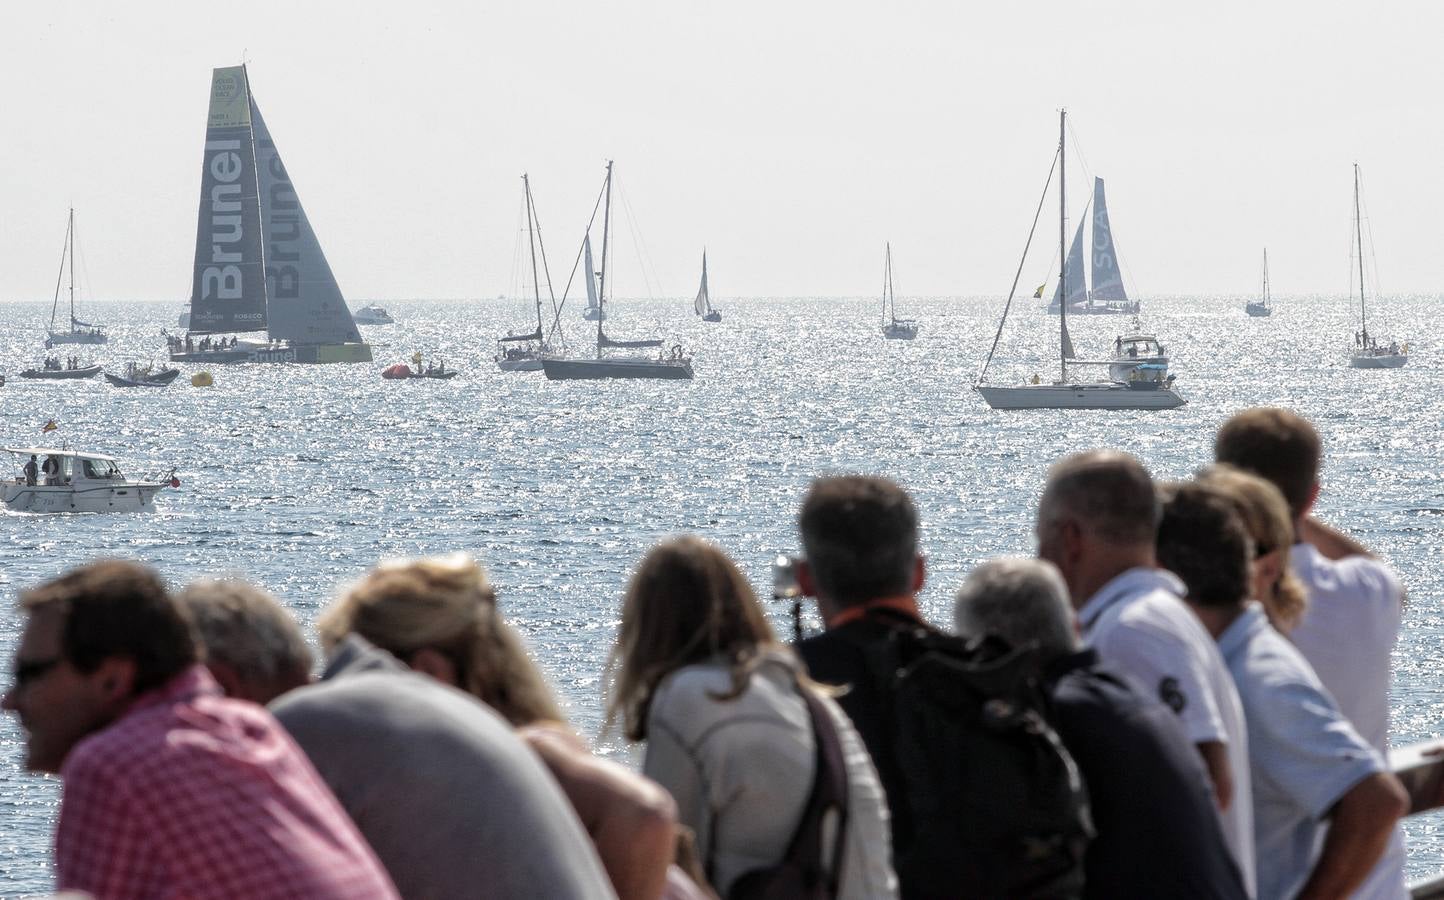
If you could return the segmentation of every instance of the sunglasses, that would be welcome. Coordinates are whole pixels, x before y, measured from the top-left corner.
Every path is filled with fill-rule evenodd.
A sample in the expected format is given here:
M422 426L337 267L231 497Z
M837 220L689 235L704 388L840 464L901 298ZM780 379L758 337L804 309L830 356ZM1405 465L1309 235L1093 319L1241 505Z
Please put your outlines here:
M19 689L39 679L62 662L63 658L58 656L49 659L29 661L17 661L14 668L14 688Z

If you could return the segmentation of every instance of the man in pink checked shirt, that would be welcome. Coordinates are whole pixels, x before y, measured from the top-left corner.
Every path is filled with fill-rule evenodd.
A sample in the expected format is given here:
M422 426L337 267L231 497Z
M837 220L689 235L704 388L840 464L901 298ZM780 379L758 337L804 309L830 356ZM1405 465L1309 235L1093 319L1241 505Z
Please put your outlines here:
M268 712L253 704L224 698L202 664L192 621L153 571L136 563L111 560L84 565L21 595L27 622L13 663L14 683L3 699L3 709L17 713L27 733L27 768L60 775L64 784L55 848L58 889L86 891L100 899L160 896L223 897L394 898L395 889L371 850L302 753Z

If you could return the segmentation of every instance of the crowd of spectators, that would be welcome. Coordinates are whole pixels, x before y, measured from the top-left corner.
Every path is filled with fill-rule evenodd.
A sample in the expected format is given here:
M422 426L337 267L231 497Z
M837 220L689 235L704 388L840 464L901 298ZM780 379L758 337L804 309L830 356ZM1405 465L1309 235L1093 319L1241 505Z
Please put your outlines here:
M565 717L478 563L465 556L386 562L343 591L318 619L321 673L297 621L264 589L236 578L198 580L175 592L142 563L103 558L21 593L25 625L2 706L25 728L27 768L63 781L53 858L58 890L96 897L519 898L900 898L1025 896L1107 898L1405 898L1400 820L1409 800L1386 764L1390 662L1405 599L1395 574L1358 542L1313 517L1324 453L1313 426L1288 410L1262 407L1237 414L1217 432L1214 463L1186 482L1156 483L1138 459L1115 450L1074 453L1051 466L1035 515L1036 557L984 561L956 589L951 622L927 622L916 599L927 578L916 507L904 488L880 476L819 477L799 506L797 584L816 604L824 629L792 646L778 639L749 583L721 547L691 535L665 540L642 555L625 591L604 696L608 732L642 748L640 772L594 753Z

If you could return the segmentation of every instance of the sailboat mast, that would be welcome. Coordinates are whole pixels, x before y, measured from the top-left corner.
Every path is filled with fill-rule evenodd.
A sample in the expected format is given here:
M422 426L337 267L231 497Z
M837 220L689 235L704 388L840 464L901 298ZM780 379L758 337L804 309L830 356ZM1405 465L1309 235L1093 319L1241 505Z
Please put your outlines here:
M526 203L531 262L533 271L534 291L538 328L539 336L542 330L542 307L539 287L533 219L532 198L529 186L529 179L528 174L524 172L523 177L525 199Z
M1354 195L1356 224L1355 222L1358 251L1362 334L1366 349L1368 338L1365 304L1364 263L1362 247L1362 234L1359 195L1359 168L1356 162L1354 168Z
M598 308L597 353L599 359L601 355L603 335L602 320L604 316L605 298L605 284L608 254L609 239L610 198L611 190L613 161L609 160L607 166L605 194L603 244L601 268L598 277Z
M1269 282L1267 256L1267 249L1264 247L1263 256L1263 299L1266 307L1268 305L1269 299Z
M1066 244L1066 155L1065 151L1066 131L1066 109L1060 109L1059 167L1060 187L1059 257L1060 263L1059 300L1060 340L1060 383L1067 383L1067 343L1066 312L1068 301L1066 286L1067 249Z
M73 206L69 212L68 230L69 252L69 289L70 311L70 330L75 331L74 300L74 218Z
M885 256L884 283L882 293L882 323L884 327L888 324L888 286L890 282L890 242L885 242Z

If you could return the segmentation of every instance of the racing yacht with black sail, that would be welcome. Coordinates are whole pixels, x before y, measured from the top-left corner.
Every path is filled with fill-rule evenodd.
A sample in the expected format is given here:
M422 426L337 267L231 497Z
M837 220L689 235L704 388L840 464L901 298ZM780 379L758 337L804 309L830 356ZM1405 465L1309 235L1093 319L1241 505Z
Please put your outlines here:
M188 335L170 340L172 361L215 363L248 362L338 363L371 361L371 348L362 339L250 89L245 65L214 69L204 154ZM268 340L210 339L210 335L238 334L265 331ZM197 345L194 335L207 336Z
M691 357L685 356L680 345L672 347L671 354L607 356L607 349L636 350L662 347L664 342L659 339L637 340L619 340L608 337L603 328L606 305L607 273L610 249L610 215L613 163L608 161L604 188L605 204L601 266L598 275L596 354L594 358L580 357L547 357L542 360L546 377L550 380L608 379L614 378L679 380L693 378Z

